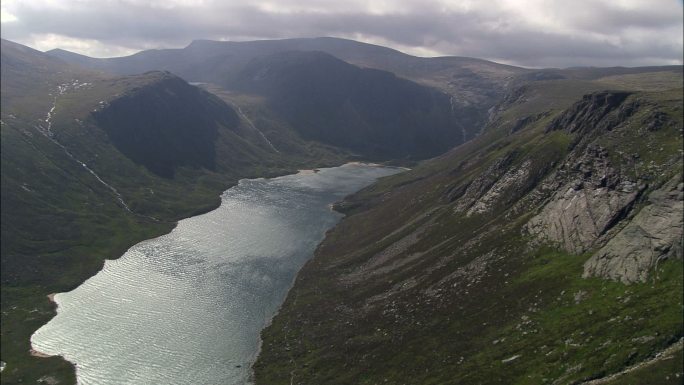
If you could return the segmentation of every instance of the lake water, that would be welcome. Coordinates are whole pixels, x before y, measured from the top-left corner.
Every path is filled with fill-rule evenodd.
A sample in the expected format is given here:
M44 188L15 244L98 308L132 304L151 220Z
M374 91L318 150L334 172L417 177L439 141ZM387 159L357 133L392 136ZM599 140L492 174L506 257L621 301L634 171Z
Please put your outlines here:
M357 164L346 165L271 179L243 180L236 186L223 193L221 206L212 212L182 220L172 233L134 245L119 259L106 262L102 271L71 292L56 294L55 299L58 304L57 316L31 336L34 349L50 355L61 355L76 364L79 383L85 385L108 384L155 384L203 385L244 384L249 382L250 368L258 349L260 332L281 304L298 270L311 256L327 231L342 217L330 209L331 204L371 183L379 177L397 173L399 169Z

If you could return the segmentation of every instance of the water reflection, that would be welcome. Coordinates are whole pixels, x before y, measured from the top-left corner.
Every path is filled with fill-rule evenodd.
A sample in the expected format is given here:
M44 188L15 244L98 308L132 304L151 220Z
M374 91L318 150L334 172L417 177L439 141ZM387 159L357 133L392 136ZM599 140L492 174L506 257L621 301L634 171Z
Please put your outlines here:
M249 367L258 349L259 332L281 303L296 273L311 255L327 230L339 220L340 215L328 209L330 204L374 181L378 177L396 173L398 169L349 164L340 167L323 169L316 173L303 173L272 179L242 180L239 185L224 192L221 206L212 212L184 220L168 235L138 243L117 260L107 261L102 271L71 292L58 294L55 298L59 306L57 316L32 336L34 349L53 355L59 354L76 364L79 383L88 385L107 384L245 384L249 377Z

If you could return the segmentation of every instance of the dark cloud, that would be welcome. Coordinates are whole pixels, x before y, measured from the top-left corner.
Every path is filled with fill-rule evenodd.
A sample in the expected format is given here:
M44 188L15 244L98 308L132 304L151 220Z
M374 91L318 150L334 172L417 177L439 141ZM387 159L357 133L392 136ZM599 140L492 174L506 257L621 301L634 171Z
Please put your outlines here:
M3 1L3 20L7 13L17 20L2 23L2 37L44 48L62 43L95 56L107 47L118 47L119 51L159 47L181 47L196 39L228 39L235 40L323 36L349 37L390 46L413 53L482 57L527 66L622 65L626 66L682 63L682 4L674 1L629 1L601 2L586 0L553 3L544 0L494 1L485 2L465 1L458 3L434 0L386 2L330 2L319 0L296 0L237 2L211 0L141 1L129 0L86 2L76 0L19 2Z

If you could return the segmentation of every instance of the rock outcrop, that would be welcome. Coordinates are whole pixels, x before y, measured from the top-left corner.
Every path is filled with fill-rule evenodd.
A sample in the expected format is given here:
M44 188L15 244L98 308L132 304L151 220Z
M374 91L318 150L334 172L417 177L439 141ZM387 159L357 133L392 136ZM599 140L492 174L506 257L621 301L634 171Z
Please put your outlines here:
M618 280L624 283L642 282L646 281L652 269L656 267L659 261L669 257L682 258L682 233L684 208L682 200L684 184L679 174L669 182L661 189L652 192L647 199L651 203L642 209L627 226L623 229L585 263L583 277L596 276Z
M629 92L596 92L585 96L562 114L555 118L546 129L546 132L557 130L565 130L571 133L577 133L584 134L595 129L610 128L614 120L612 119L604 119L609 113L618 108L621 108L617 118L623 120L633 112L635 106L629 105L621 106L630 94Z
M528 159L518 166L510 169L488 190L473 204L467 212L468 216L485 213L491 210L498 203L503 200L507 193L513 193L522 190L527 181L530 176L530 168L532 162Z
M557 245L572 253L582 253L601 243L606 233L620 220L625 217L643 190L644 186L638 186L636 182L622 176L611 166L605 150L599 146L589 146L579 160L567 162L555 178L560 180L561 185L540 212L529 221L526 227L527 231L539 239Z

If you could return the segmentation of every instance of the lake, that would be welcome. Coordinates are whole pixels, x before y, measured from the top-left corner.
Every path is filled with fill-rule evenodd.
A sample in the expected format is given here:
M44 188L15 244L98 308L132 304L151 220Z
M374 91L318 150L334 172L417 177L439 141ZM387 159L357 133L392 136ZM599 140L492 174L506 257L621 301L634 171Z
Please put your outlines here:
M167 235L144 241L132 247L119 259L106 262L102 270L73 291L55 295L58 315L32 335L33 348L46 354L59 355L76 364L79 383L85 385L160 384L199 385L244 384L249 382L251 365L258 351L261 331L282 303L298 271L311 256L327 231L339 221L342 215L331 210L331 204L368 185L380 177L396 173L401 169L351 163L342 166L311 171L270 179L243 180L223 193L220 207L208 213L179 221L177 227Z

